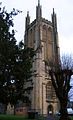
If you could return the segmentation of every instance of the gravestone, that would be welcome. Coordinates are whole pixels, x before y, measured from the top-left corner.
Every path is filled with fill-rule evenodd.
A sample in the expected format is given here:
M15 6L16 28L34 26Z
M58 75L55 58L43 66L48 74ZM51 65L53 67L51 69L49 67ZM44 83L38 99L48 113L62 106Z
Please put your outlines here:
M13 107L10 103L7 105L7 109L6 114L10 114L10 115L14 114L14 105Z

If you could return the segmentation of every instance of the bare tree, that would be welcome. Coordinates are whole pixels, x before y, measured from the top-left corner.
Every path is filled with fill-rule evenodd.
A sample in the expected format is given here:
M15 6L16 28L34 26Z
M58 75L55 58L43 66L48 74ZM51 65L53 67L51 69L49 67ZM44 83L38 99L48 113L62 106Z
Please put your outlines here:
M48 65L50 66L49 74L51 77L52 84L55 90L56 94L57 98L58 97L60 104L60 116L61 114L60 119L61 120L70 120L69 115L68 117L67 107L68 97L68 93L71 87L70 84L70 80L72 73L73 75L73 69L72 71L73 67L73 60L71 56L67 56L66 54L66 56L64 55L61 59L60 63L56 65L56 63L50 63L50 61Z

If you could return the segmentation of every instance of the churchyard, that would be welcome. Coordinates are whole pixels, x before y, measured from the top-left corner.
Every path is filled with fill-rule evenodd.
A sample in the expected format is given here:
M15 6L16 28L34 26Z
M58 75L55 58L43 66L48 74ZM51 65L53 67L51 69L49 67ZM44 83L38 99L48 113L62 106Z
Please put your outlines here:
M22 116L10 115L0 115L0 120L46 120L46 118L40 117L33 119L31 119L27 117ZM55 120L59 120L59 117L55 117ZM71 116L71 120L73 120L73 116Z
M27 120L24 116L20 116L10 115L0 115L0 120Z
M10 115L0 115L0 120L32 120L34 119L28 119L27 117L22 116ZM44 118L40 118L42 117L38 118L38 119L39 120L44 120ZM33 120L36 120L37 120L37 117L36 119Z
M27 112L27 109L23 106L23 104L18 104L15 110L14 110L14 106L11 106L11 104L10 103L7 105L7 110L6 110L6 113L4 114L4 106L2 104L0 104L0 120L47 120L47 118L46 117L45 118L34 112L30 112L31 111ZM54 115L54 120L59 120L59 118L60 116L59 115ZM73 120L73 116L71 116L71 120ZM14 112L15 111L15 112ZM49 119L48 120L49 120Z

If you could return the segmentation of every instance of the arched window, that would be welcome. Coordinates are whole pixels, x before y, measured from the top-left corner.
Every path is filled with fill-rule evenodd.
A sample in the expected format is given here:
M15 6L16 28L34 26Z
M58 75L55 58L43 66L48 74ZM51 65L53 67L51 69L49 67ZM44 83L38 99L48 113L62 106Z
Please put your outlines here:
M52 32L52 28L50 27L49 26L48 31Z
M43 29L47 30L46 29L46 25L43 25Z
M50 80L46 86L46 98L47 100L51 100L52 98L52 84Z

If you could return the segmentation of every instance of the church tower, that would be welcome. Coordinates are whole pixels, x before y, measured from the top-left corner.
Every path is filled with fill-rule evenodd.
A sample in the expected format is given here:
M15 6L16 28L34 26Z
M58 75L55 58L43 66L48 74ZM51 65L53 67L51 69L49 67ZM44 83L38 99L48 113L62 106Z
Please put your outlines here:
M29 12L27 12L27 15L25 25L25 31L24 42L25 46L32 48L36 51L36 55L34 57L33 68L32 68L35 73L34 73L32 78L33 80L33 88L31 92L30 90L29 98L31 101L31 109L33 109L41 114L45 115L49 113L49 112L56 113L57 110L59 109L58 104L58 100L55 94L55 92L51 82L51 79L48 73L47 72L48 67L46 65L45 61L52 61L56 63L58 63L59 59L59 50L58 39L57 24L57 20L56 15L53 8L52 21L49 21L42 17L42 8L40 4L40 0L38 0L38 4L36 8L36 19L31 23L30 24L30 19ZM30 81L28 84L26 82L26 87L27 89L29 85L30 87L31 85Z

